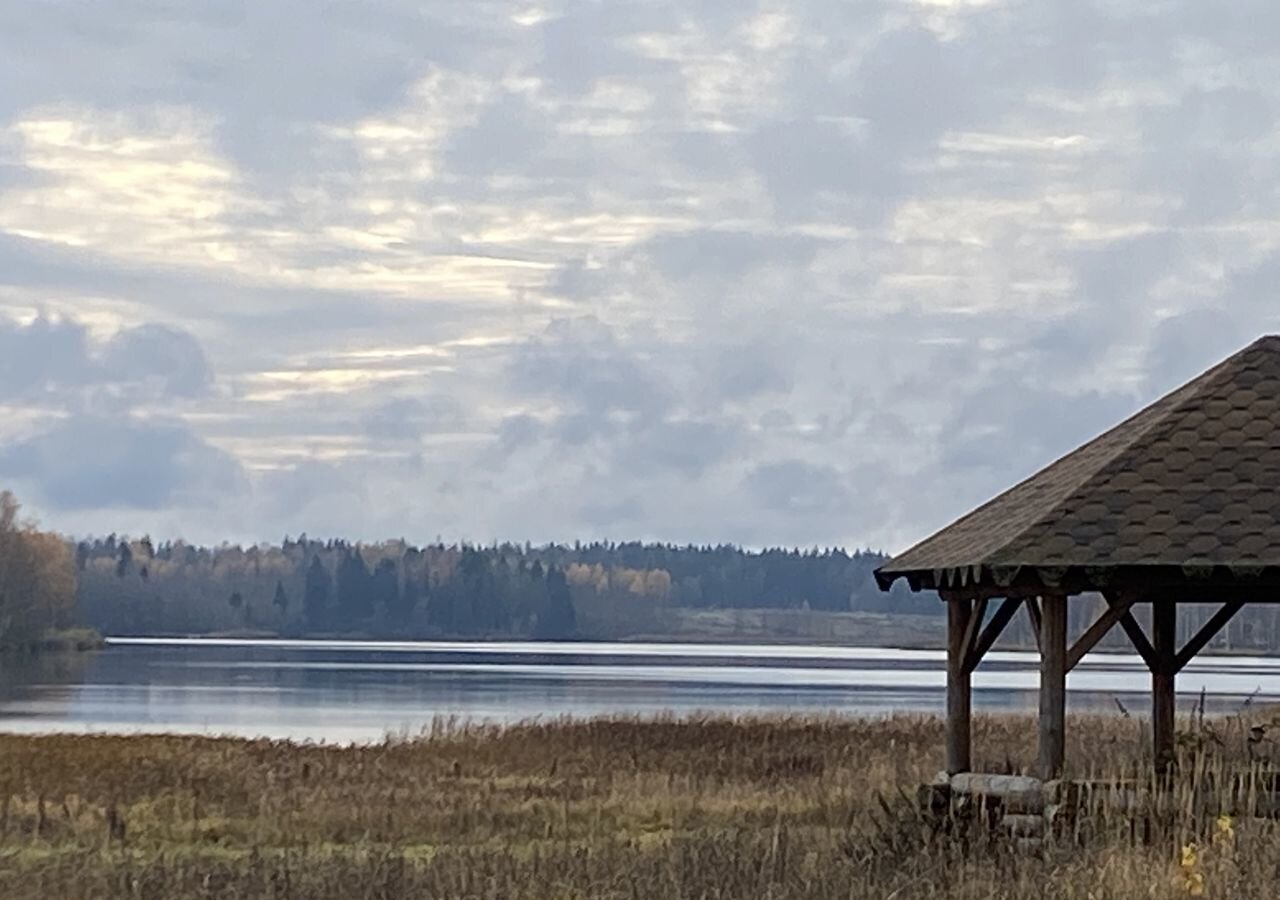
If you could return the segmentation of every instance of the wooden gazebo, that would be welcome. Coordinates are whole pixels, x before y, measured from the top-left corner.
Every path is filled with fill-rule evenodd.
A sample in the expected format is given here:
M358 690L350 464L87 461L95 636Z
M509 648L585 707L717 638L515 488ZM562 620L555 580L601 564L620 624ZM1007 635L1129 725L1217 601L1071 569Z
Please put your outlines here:
M1280 337L1266 337L885 565L876 574L882 590L904 577L914 591L937 590L948 610L946 762L949 773L967 772L971 766L971 673L1020 609L1028 614L1038 641L1040 660L1038 760L1041 777L1057 777L1064 764L1065 679L1070 670L1117 624L1122 628L1151 671L1153 749L1157 767L1166 768L1174 757L1175 677L1246 604L1280 600ZM1067 642L1068 603L1085 592L1105 597L1105 612L1072 643ZM1179 604L1216 602L1222 606L1184 646L1176 646ZM1150 636L1132 613L1140 605L1150 605Z

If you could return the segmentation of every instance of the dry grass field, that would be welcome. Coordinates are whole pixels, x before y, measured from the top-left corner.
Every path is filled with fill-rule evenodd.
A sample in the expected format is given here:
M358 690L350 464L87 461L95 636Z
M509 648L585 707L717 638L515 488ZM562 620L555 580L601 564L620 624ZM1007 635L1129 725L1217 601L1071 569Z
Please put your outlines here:
M903 717L884 720L800 719L557 722L500 728L438 726L420 739L349 748L185 737L0 736L0 898L51 898L326 898L627 898L633 900L740 898L978 898L1109 900L1198 896L1259 900L1280 897L1280 830L1268 822L1180 814L1139 829L1119 820L1029 856L994 840L927 827L904 797L938 770L941 724L929 719ZM1121 778L1144 757L1139 722L1115 717L1072 720L1069 758L1077 773ZM1191 773L1268 754L1271 745L1239 718L1199 724L1184 734L1184 763ZM974 727L983 769L1008 771L1033 758L1034 726L1025 718L979 718Z

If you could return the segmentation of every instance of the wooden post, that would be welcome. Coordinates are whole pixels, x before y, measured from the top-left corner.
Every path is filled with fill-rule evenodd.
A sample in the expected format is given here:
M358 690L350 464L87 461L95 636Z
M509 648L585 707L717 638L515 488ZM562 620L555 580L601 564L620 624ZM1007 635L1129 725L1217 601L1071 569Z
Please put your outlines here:
M952 599L947 602L948 616L947 695L946 743L946 767L949 774L968 772L971 767L971 678L966 665L967 650L965 643L972 611L971 601L967 599Z
M1065 686L1067 666L1067 598L1062 595L1043 596L1041 612L1041 661L1039 699L1039 774L1046 780L1058 777L1062 772L1065 755Z
M1175 690L1177 648L1176 643L1176 605L1172 602L1155 601L1152 606L1154 664L1151 668L1152 674L1152 703L1153 755L1157 772L1162 774L1168 771L1175 758Z

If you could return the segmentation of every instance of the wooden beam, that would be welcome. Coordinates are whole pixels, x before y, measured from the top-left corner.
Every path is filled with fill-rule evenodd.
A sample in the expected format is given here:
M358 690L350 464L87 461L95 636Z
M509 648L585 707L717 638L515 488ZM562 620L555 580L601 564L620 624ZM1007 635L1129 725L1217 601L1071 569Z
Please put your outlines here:
M946 753L946 768L949 775L969 771L971 767L971 678L965 667L964 641L973 612L970 600L952 600L947 603L948 619Z
M1227 567L1190 575L1182 566L1109 566L1105 576L1079 567L1070 568L1057 580L1047 584L1035 566L1021 569L1010 581L996 582L990 572L979 582L963 585L936 579L936 573L929 571L905 573L913 590L936 589L947 599L954 597L972 600L983 597L993 600L1015 597L1028 598L1051 592L1070 596L1097 591L1105 593L1139 594L1138 603L1148 602L1148 596L1158 596L1161 601L1196 602L1208 594L1220 601L1247 597L1250 603L1280 603L1280 567L1272 567L1262 571L1233 572Z
M1017 612L1023 602L1022 598L1006 598L997 610L978 638L975 645L971 648L967 657L965 666L967 671L972 673L1006 628Z
M1038 588L1032 588L1024 586L1014 587L1004 587L996 585L972 585L967 588L958 588L946 587L937 589L940 598L948 602L952 599L976 599L999 600L1014 597L1023 599L1038 595Z
M1209 643L1231 620L1246 604L1244 600L1234 600L1223 605L1221 609L1211 617L1195 636L1191 638L1181 651L1177 652L1173 664L1173 670L1175 674L1182 671L1189 662L1206 647Z
M1156 655L1151 643L1148 639L1141 626L1133 616L1131 610L1126 610L1119 618L1119 623L1129 638L1134 648L1147 665L1149 670L1154 671L1156 667ZM1133 604L1128 598L1123 599L1106 595L1107 603L1113 607L1127 603Z
M1041 638L1042 622L1040 602L1038 598L1026 598L1025 605L1030 622L1034 639L1038 649L1041 648Z
M982 628L988 606L988 599L982 598L973 603L965 631L961 649L965 666L967 671L972 671L968 664Z
M1123 600L1115 605L1110 605L1073 645L1067 655L1066 667L1068 672L1072 671L1079 663L1114 626L1124 616L1128 614L1135 600Z
M1065 691L1067 644L1067 598L1063 595L1048 595L1042 598L1041 635L1041 666L1040 670L1038 755L1040 776L1046 780L1058 777L1062 772L1065 754Z
M1175 725L1176 635L1177 605L1157 602L1152 605L1154 665L1152 669L1152 741L1153 755L1157 773L1166 773L1174 763L1176 743Z

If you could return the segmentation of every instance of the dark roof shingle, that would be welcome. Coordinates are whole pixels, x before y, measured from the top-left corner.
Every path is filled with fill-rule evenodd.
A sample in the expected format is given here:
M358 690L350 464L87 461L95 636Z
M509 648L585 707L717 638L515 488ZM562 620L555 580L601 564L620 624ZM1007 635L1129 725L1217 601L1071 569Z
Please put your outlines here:
M1145 566L1280 566L1280 337L1266 337L1069 455L886 564L877 574L884 587L900 576L951 570Z

